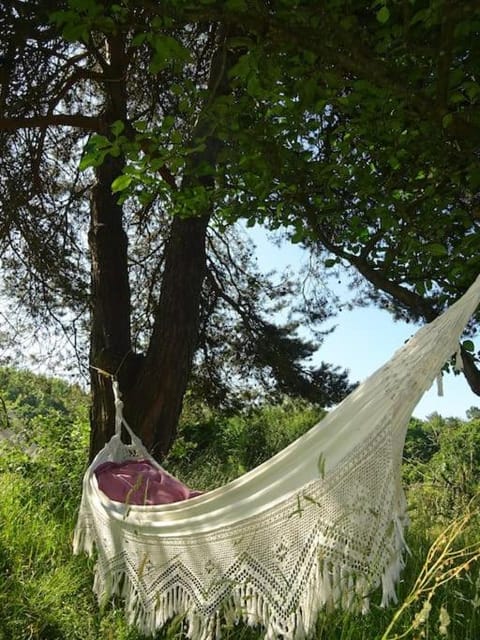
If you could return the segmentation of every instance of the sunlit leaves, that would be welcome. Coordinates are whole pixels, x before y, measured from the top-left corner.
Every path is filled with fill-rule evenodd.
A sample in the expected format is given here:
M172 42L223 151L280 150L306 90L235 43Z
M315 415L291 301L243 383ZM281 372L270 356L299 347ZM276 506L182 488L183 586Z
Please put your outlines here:
M80 169L84 170L88 168L100 166L103 162L107 154L111 150L112 146L111 142L105 136L94 134L89 139L85 146L81 161L80 162Z
M133 176L124 174L117 177L113 182L111 188L114 193L118 192L123 191L128 188L131 183L133 179Z
M122 199L165 189L160 173L165 167L180 185L189 159L205 150L205 139L189 140L186 127L208 103L209 130L222 142L216 165L200 160L195 169L197 178L208 176L215 180L216 198L212 204L203 193L189 193L185 200L173 196L180 216L209 205L227 222L240 218L291 230L292 241L311 242L314 234L307 220L314 218L340 253L367 257L375 269L386 269L390 276L428 295L430 281L459 283L478 263L472 214L480 184L480 170L474 157L480 123L473 108L479 101L477 17L455 7L447 16L444 1L404 3L379 0L364 6L342 0L330 0L321 11L308 2L278 2L257 30L252 21L241 22L241 14L258 10L243 0L227 0L221 7L232 24L227 51L235 52L236 62L229 74L231 89L226 95L209 96L204 84L186 81L195 51L173 24L182 11L193 11L194 3L171 3L130 36L132 47L148 61L150 73L164 80L175 111L151 124L142 114L129 135L116 123L108 140L92 136L81 165L95 167L108 154L125 156L124 175L112 186ZM98 5L92 0L82 12L75 2L68 7L90 25L108 13L118 27L123 14L109 10L97 15ZM194 7L204 15L219 11L219 3L205 0ZM312 38L312 33L321 22L322 39ZM448 25L452 40L443 42Z
M151 45L154 51L149 65L151 73L155 74L172 64L175 66L181 65L190 59L190 55L188 51L177 39L168 35L155 33L151 33L147 35L147 40Z

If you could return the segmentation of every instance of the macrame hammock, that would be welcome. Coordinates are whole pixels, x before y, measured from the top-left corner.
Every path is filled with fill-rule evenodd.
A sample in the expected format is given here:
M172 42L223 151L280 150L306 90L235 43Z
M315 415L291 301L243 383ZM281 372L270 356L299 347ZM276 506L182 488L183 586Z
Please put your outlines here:
M131 499L113 500L100 488L97 471L101 464L134 461L159 471L169 484L178 482L157 464L125 422L119 392L116 386L116 433L96 457L84 476L82 499L74 539L74 553L97 551L94 590L101 603L115 594L123 598L130 622L149 635L175 616L182 618L186 635L193 640L220 639L222 626L244 621L250 625L263 625L266 639L300 640L314 631L318 613L324 607L366 612L372 592L382 585L382 606L395 600L395 586L401 570L406 547L402 531L407 523L406 504L401 484L401 461L405 435L412 411L447 361L456 353L456 367L461 368L459 338L480 301L480 276L464 296L442 315L418 331L396 354L312 429L268 461L225 486L198 496L168 504L133 504ZM129 445L122 441L122 424L131 436Z

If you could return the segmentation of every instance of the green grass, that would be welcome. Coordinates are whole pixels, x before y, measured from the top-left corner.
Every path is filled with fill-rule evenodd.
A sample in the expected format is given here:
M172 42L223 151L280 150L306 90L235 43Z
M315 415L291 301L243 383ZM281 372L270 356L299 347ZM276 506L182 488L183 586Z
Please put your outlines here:
M92 563L86 559L73 557L71 553L71 540L79 491L64 502L60 489L46 501L41 475L20 465L15 469L2 471L0 478L0 640L139 640L138 634L124 624L122 608L109 605L101 615L91 593ZM429 619L423 627L426 639L439 640L446 637L461 640L477 640L480 636L480 596L478 566L474 565L457 579L438 589L433 599ZM395 607L385 610L373 605L370 613L364 617L338 613L320 615L316 638L332 640L379 640L395 612ZM400 602L411 589L424 562L430 542L417 523L408 540L412 550L399 590ZM251 640L262 637L257 631L241 626L224 630L226 640ZM397 634L408 627L424 603L420 599L405 613L396 629ZM439 634L440 607L447 610L451 620L447 636ZM163 630L157 638L182 638L178 624ZM478 527L471 526L465 535L467 540L478 535ZM49 475L48 484L50 494L53 480ZM58 467L55 474L62 475L62 470Z
M54 409L41 416L35 414L28 423L27 444L34 442L40 447L34 459L7 444L0 447L0 640L141 640L141 635L125 624L121 603L109 603L101 613L92 594L93 562L85 558L73 556L71 550L72 535L80 496L82 474L85 467L88 433L86 414L82 409L67 416ZM355 616L340 612L324 613L318 617L316 640L386 640L384 633L392 619L405 602L409 603L388 637L435 640L480 640L480 578L478 561L472 562L457 576L444 584L436 586L432 598L415 588L415 582L425 564L429 548L438 533L445 529L450 519L432 512L431 492L419 490L417 485L412 495L413 523L408 535L408 543L412 551L399 586L399 604L384 610L373 604L370 613L364 616ZM269 409L262 418L261 414L227 419L220 428L218 415L210 429L218 429L221 437L213 443L207 438L201 442L202 425L198 423L182 432L179 448L170 461L171 469L182 474L193 486L209 487L218 485L241 472L250 463L259 463L257 456L268 457L304 430L312 420L310 409L289 407L282 422L282 410ZM452 549L479 542L480 518L475 514L465 525L453 544ZM233 628L224 628L225 640L256 640L263 637L261 632L240 625ZM182 640L181 623L177 621L160 631L156 640ZM461 556L444 559L438 571L459 567L463 561ZM252 423L262 447L252 450L249 440L252 435ZM427 600L432 606L423 623L421 612ZM450 623L441 630L447 611ZM189 455L180 455L182 445ZM291 418L294 411L298 413L296 421Z

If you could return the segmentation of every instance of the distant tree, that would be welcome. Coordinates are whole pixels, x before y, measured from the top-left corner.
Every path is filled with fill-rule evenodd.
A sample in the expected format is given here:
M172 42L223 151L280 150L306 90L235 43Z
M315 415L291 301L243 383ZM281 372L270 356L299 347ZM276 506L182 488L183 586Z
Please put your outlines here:
M476 420L480 418L480 408L476 407L477 406L472 406L466 411L466 415L468 420Z
M438 438L437 423L433 426L430 421L423 421L412 417L410 421L405 443L404 452L404 458L407 463L428 463L439 448Z
M407 434L404 457L406 463L404 469L405 478L410 485L415 485L415 490L423 494L428 503L433 501L436 512L448 516L456 512L460 512L471 499L478 494L480 483L480 419L471 417L466 421L455 418L444 418L435 412L424 421L412 420Z

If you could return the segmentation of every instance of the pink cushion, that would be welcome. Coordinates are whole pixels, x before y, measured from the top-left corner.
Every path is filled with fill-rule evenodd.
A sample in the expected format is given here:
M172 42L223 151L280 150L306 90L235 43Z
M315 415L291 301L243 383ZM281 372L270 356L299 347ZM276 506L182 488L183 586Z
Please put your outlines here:
M111 499L117 501L135 505L146 505L165 504L185 500L202 494L201 492L191 490L177 479L156 467L149 460L128 460L120 463L112 462L106 462L98 466L95 470L99 488Z

